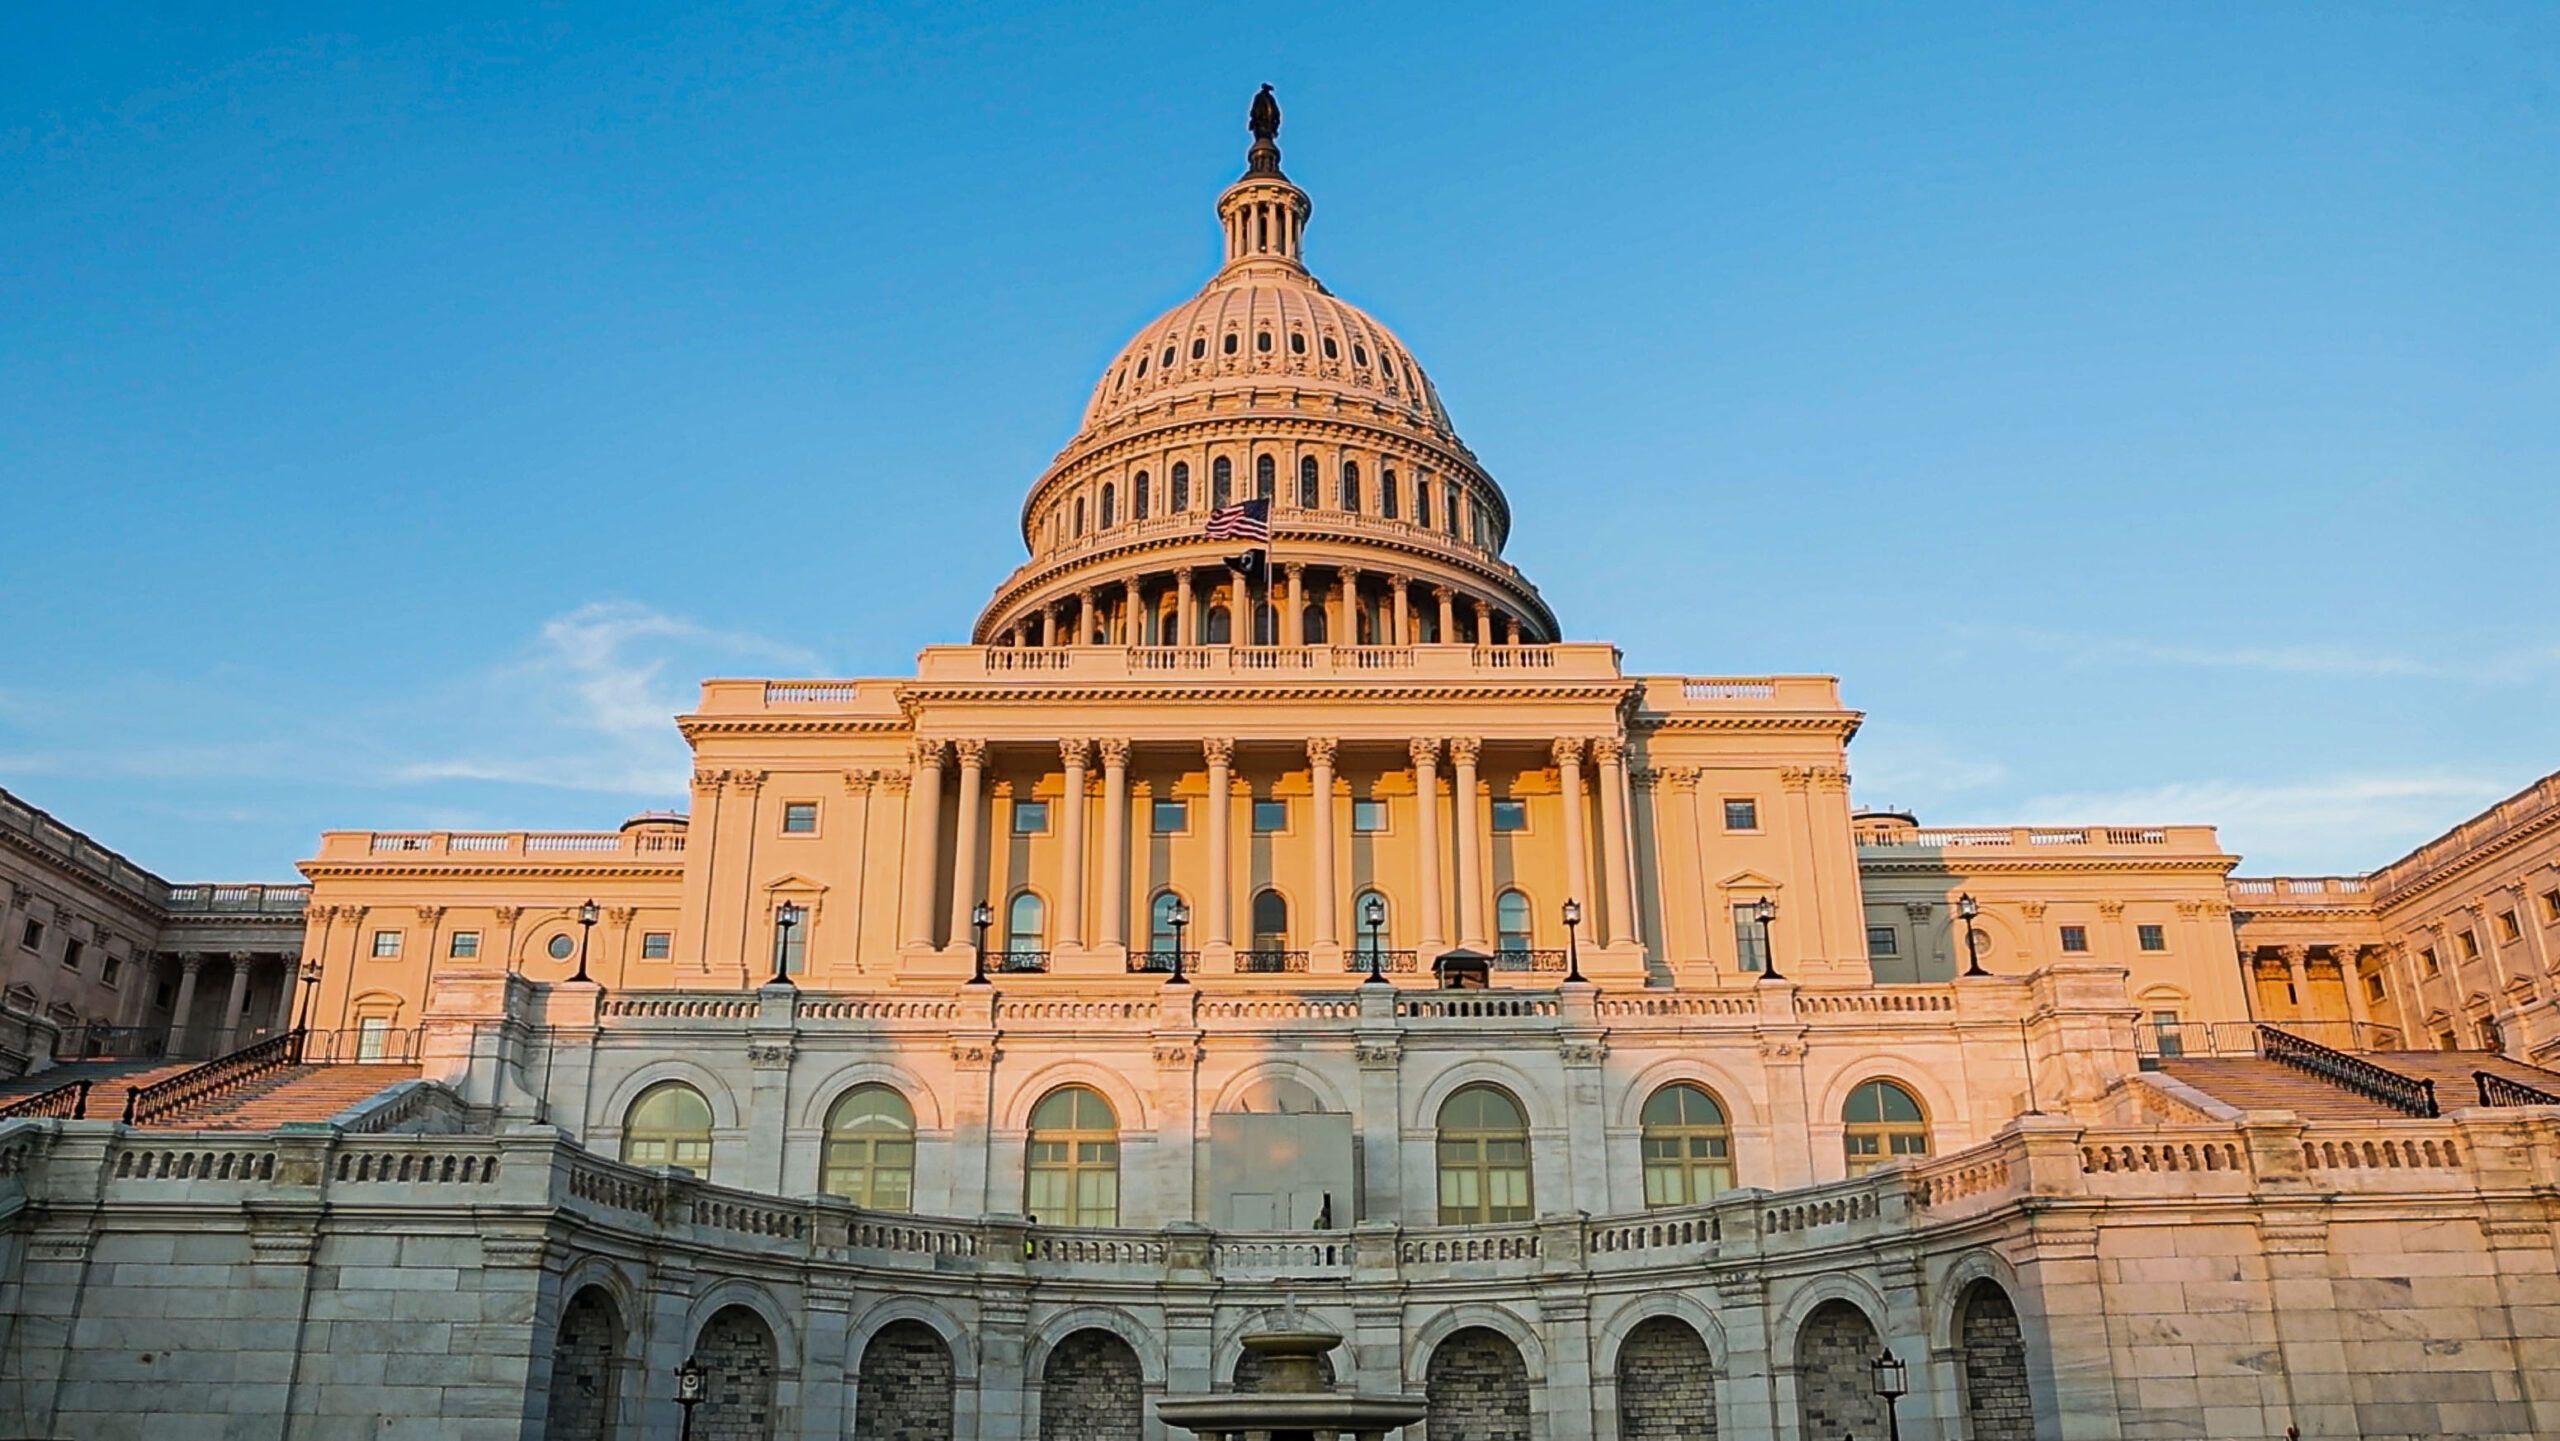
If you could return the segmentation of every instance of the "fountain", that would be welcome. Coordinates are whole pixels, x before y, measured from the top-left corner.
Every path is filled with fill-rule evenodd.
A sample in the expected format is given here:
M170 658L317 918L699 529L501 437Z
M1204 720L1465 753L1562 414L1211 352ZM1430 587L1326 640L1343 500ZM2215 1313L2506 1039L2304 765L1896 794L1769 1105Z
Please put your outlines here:
M1242 1345L1263 1363L1257 1391L1158 1401L1157 1414L1169 1426L1196 1433L1204 1441L1381 1441L1392 1432L1426 1416L1429 1404L1419 1396L1340 1393L1327 1389L1318 1363L1343 1340L1338 1333L1295 1327L1243 1336Z

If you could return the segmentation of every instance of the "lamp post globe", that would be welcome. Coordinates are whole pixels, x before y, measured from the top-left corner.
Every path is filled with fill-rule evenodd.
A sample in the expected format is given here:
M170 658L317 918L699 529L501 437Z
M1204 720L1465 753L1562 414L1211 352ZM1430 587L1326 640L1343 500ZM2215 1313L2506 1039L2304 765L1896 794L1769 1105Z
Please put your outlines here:
M803 919L803 910L793 902L785 901L777 909L775 916L777 931L774 974L768 985L791 986L788 971L792 931Z
M1775 902L1765 896L1753 905L1751 914L1761 932L1763 969L1760 977L1761 981L1784 980L1776 965L1771 937L1771 928L1778 912Z
M1968 892L1959 896L1955 913L1965 924L1965 938L1968 961L1965 977L1982 977L1990 974L1981 964L1979 957L1981 931L1974 923L1980 912L1980 906Z
M1563 902L1561 909L1562 919L1568 933L1568 969L1567 982L1579 984L1584 981L1579 971L1578 952L1578 926L1582 917L1582 908L1578 899L1569 898Z
M579 983L589 983L588 967L589 947L592 931L600 918L600 906L590 898L579 907L578 919L581 929L577 970L572 979Z
M1387 984L1383 971L1383 956L1380 933L1385 922L1386 908L1383 898L1374 893L1365 898L1362 908L1361 923L1368 936L1369 967L1364 984Z
M1189 985L1184 969L1184 948L1189 912L1186 905L1176 896L1166 912L1166 918L1175 933L1171 975L1168 985Z
M1898 1418L1898 1400L1908 1392L1906 1364L1889 1350L1880 1353L1870 1364L1873 1373L1875 1394L1886 1403L1888 1421L1888 1441L1899 1441Z
M973 960L973 975L967 984L983 986L989 983L985 967L985 951L986 933L993 921L993 911L990 904L981 899L975 906L972 915L974 931Z

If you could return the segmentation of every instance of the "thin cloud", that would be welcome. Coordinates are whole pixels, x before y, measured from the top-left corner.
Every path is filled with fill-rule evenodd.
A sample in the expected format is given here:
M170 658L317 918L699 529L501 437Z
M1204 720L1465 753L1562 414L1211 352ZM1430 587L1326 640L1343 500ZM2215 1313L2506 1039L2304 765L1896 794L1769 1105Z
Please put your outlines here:
M2498 656L2459 662L2405 655L2336 644L2288 646L2217 646L2165 643L2135 638L2099 636L2031 629L1998 631L1999 636L2082 665L2145 664L2256 671L2263 673L2341 679L2420 679L2511 684L2536 679L2560 669L2560 646L2532 647Z
M2030 797L2016 808L2018 822L2031 825L2148 824L2213 824L2225 848L2243 856L2246 871L2287 873L2362 873L2380 867L2514 789L2510 782L2453 773L2347 775L2280 785L2213 780L2107 792L2059 793Z

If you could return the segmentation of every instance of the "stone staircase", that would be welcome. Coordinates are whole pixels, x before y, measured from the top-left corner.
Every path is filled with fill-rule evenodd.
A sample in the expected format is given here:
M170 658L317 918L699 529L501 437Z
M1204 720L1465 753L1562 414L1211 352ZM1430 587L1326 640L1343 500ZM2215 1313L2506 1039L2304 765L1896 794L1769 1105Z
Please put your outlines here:
M2406 1113L2324 1079L2263 1057L2163 1058L2160 1071L2224 1103L2243 1110L2288 1110L2310 1120L2407 1119ZM2387 1053L2369 1058L2389 1066Z
M19 1076L0 1084L0 1107L85 1079L91 1083L83 1119L116 1121L122 1115L128 1091L175 1075L192 1068L195 1062L135 1061L76 1061L64 1063L42 1072Z
M2401 1074L2434 1081L2440 1105L2446 1111L2479 1104L2474 1072L2484 1071L2544 1092L2560 1095L2560 1073L2484 1051L2413 1050L2366 1053L2365 1058Z
M154 1126L214 1130L267 1130L288 1122L322 1122L391 1086L420 1076L418 1065L344 1064L288 1066L230 1093L197 1104L154 1122Z

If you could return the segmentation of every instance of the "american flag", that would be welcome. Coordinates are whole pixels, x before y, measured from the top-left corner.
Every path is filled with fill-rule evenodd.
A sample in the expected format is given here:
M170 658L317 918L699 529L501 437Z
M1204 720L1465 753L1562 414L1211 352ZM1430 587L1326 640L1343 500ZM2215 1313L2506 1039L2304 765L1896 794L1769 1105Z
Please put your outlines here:
M1209 516L1205 532L1207 538L1220 540L1241 539L1268 542L1271 535L1269 517L1270 500L1257 497L1216 508Z

